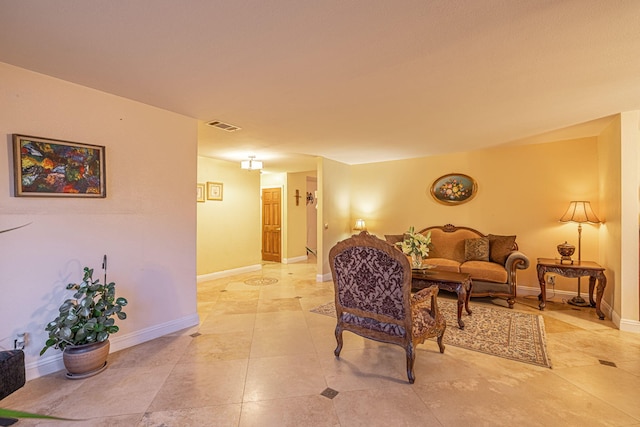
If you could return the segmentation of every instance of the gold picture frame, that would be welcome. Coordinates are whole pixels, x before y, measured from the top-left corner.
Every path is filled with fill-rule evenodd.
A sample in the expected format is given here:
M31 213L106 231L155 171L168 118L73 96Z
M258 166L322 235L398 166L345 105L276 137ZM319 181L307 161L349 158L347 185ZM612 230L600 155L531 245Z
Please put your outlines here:
M223 199L223 183L219 182L207 182L207 200L222 201Z
M430 194L437 202L446 205L456 205L468 202L474 198L477 192L477 183L473 178L467 175L459 173L452 173L441 176L434 181L430 188Z
M205 202L205 184L198 183L197 186L196 194L196 198L197 202Z

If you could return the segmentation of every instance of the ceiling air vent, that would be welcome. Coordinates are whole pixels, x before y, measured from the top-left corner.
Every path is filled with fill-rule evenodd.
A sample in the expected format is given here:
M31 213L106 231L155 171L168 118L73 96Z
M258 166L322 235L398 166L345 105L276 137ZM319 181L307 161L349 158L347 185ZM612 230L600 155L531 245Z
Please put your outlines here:
M209 126L214 127L230 132L236 131L242 129L238 127L230 124L219 121L211 121L206 123Z

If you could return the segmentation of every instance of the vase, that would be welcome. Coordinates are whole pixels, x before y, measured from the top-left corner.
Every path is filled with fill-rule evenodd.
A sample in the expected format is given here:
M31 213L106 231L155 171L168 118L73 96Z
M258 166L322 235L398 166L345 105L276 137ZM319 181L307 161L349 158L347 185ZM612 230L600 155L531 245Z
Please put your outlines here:
M423 259L421 255L412 253L411 256L411 263L412 268L417 269L422 267L422 261Z
M63 362L67 371L67 377L73 379L80 379L95 375L105 369L107 364L106 360L109 353L110 345L109 339L106 341L80 345L68 346L63 350Z

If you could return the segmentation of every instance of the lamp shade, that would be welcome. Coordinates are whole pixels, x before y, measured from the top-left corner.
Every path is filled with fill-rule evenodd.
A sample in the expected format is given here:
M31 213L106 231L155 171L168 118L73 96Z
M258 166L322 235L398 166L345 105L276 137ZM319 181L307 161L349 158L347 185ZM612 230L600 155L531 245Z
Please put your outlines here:
M354 230L361 231L366 230L366 228L365 221L362 219L357 219L354 226Z
M599 223L601 222L593 211L589 201L571 201L568 208L564 214L560 219L560 222L573 222L582 223L586 222L591 223Z

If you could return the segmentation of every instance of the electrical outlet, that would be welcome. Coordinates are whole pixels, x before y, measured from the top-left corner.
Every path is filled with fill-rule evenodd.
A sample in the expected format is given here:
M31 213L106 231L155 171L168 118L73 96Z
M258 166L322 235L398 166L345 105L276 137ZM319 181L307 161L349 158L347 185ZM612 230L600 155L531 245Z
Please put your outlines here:
M23 332L17 334L17 338L14 341L14 349L20 350L24 350L26 343L25 336L26 338L26 334L27 333Z
M549 274L547 277L547 283L552 286L556 285L555 284L556 276L552 274Z

